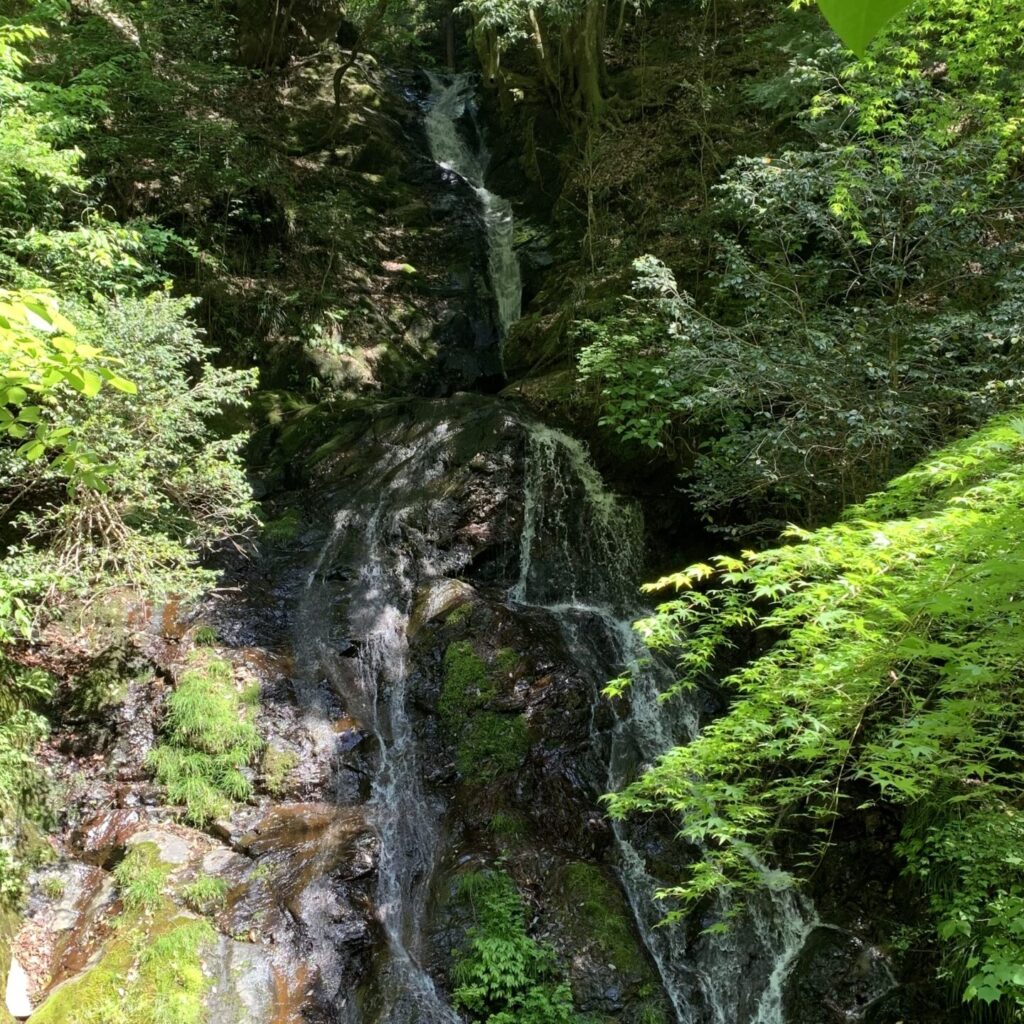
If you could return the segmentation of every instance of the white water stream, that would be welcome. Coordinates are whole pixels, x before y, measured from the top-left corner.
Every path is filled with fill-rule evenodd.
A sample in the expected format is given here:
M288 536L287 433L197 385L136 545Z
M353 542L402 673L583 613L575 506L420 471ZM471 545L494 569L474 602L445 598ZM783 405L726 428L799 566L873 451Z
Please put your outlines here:
M370 816L380 841L375 907L387 944L387 960L380 964L371 1006L353 1007L338 1015L346 1021L382 1024L459 1024L460 1019L440 995L422 962L426 907L430 884L442 851L441 819L444 809L426 794L408 704L406 659L408 614L415 589L414 572L424 570L424 560L412 558L404 541L403 526L418 493L445 470L450 426L443 420L406 445L393 446L375 467L366 489L353 491L350 505L337 511L334 528L324 545L309 576L300 613L302 636L299 646L313 662L304 669L308 680L323 675L378 745L378 764L371 785ZM356 657L338 655L331 616L339 601L339 587L327 578L335 562L357 573L344 587L347 626L355 631Z
M643 531L638 511L608 492L580 442L549 427L531 427L525 471L525 517L520 550L520 577L510 593L511 602L542 608L556 617L577 663L591 674L597 690L614 672L627 668L635 681L629 691L629 712L619 717L609 735L592 728L592 743L608 750L607 791L618 790L670 747L693 738L699 729L698 708L679 699L664 704L658 697L672 680L670 670L651 656L630 625L642 612L635 604ZM783 984L815 920L811 908L789 890L765 890L725 934L693 942L683 924L661 925L667 909L653 897L660 883L650 872L641 848L627 823L614 824L618 856L617 870L638 926L680 1024L782 1024ZM723 918L728 907L718 905L716 917ZM595 691L595 702L605 698Z
M409 705L406 631L414 593L427 580L458 572L431 541L441 529L424 494L454 458L452 438L464 423L439 415L390 448L341 499L332 530L307 577L300 613L297 640L309 729L326 748L333 742L325 693L336 692L378 745L369 808L380 846L375 905L388 953L375 964L375 981L359 1006L347 991L339 992L338 1020L350 1024L459 1024L461 1019L438 991L423 961L430 887L444 849L443 808L426 790ZM541 608L556 619L577 664L592 677L596 709L604 681L625 666L635 669L628 710L604 733L592 724L592 741L607 754L606 791L620 788L673 744L693 738L699 726L697 706L659 701L671 672L649 656L629 624L641 612L634 602L642 555L642 523L637 509L608 492L581 443L552 428L528 426L519 576L508 594L511 603ZM628 824L616 823L617 869L640 931L680 1024L781 1024L784 982L813 920L808 909L789 892L769 892L725 935L693 942L683 925L658 927L665 911L652 896L659 883L650 870L643 846ZM488 271L501 338L520 314L521 278L514 248L512 204L486 189L487 154L463 129L475 130L472 78L460 75L447 80L434 75L425 126L435 160L475 192L488 242ZM352 634L339 646L339 621Z
M510 201L490 191L484 183L490 157L479 138L473 145L466 135L466 127L478 131L475 112L475 85L473 75L459 74L446 79L429 72L431 91L425 121L425 129L434 160L443 168L465 181L477 196L488 245L488 275L495 301L499 334L502 340L521 313L522 283L519 261L514 249L514 215Z

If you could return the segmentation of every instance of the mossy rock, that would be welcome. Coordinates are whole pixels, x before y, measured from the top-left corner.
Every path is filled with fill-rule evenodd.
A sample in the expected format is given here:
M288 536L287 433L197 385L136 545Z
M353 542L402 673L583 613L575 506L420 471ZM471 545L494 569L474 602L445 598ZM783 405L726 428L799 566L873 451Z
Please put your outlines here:
M476 784L491 782L500 776L510 774L520 767L525 759L530 747L528 727L522 714L507 714L485 711L471 716L464 729L459 744L456 761L459 772L466 778L472 778Z
M653 972L636 932L628 905L618 885L595 864L580 861L567 864L560 873L558 881L565 898L565 905L578 923L581 938L596 944L607 961L620 973L639 980L652 976Z
M444 657L444 675L438 708L443 723L450 732L457 733L465 726L466 716L486 703L497 695L497 690L490 676L486 662L477 653L471 641L465 640L452 643L447 647Z
M32 1016L33 1024L168 1024L203 1024L206 1018L204 1000L212 981L204 974L202 955L216 940L216 932L207 920L183 915L167 900L155 914L136 913L120 919L115 932L99 960L85 972L59 985Z
M18 924L18 916L10 911L2 911L0 915L0 993L6 992L7 979L11 961L10 943L17 930ZM0 999L0 1024L14 1024L14 1019L10 1016L2 999Z

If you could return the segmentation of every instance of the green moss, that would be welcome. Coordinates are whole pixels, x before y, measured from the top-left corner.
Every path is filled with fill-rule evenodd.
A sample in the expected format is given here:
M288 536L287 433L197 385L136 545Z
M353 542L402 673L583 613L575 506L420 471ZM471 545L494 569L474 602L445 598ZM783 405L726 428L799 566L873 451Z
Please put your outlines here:
M493 663L494 669L500 672L506 674L513 671L519 662L519 656L513 648L507 647L502 647L494 655Z
M526 722L522 715L510 715L491 712L480 712L471 716L463 729L458 748L456 761L459 772L466 777L470 777L476 782L489 782L501 775L512 772L521 765L529 749L529 738Z
M475 651L470 641L459 641L449 645L444 655L444 676L438 708L443 722L450 731L457 732L463 725L468 714L496 696L496 689L489 675L486 664Z
M279 798L286 792L289 778L298 763L298 757L294 752L271 746L264 749L261 765L265 789L272 797Z
M634 975L649 973L650 968L633 930L632 920L621 891L597 866L583 862L575 862L565 867L561 880L567 897L566 903L580 918L584 935L597 944L611 965L619 971Z
M186 905L196 912L205 915L212 915L222 908L225 903L229 887L226 881L204 873L199 875L193 882L183 887L181 891L181 895Z
M529 744L526 722L521 715L510 715L484 710L487 704L497 696L498 688L495 676L467 639L449 644L444 657L444 677L438 707L442 722L448 734L457 741L456 764L461 775L479 782L487 782L518 767L525 757ZM506 648L498 652L494 660L496 669L500 670L519 659L513 650Z
M158 781L166 787L169 803L185 805L186 819L200 825L229 813L234 803L251 796L251 784L242 772L263 744L252 720L253 711L235 687L229 663L208 657L185 674L168 700L168 710L162 742L149 754L149 763L155 769Z
M445 620L445 625L451 628L458 628L468 623L472 616L473 612L472 602L467 601L457 607L449 613Z
M204 997L211 983L202 970L202 952L216 941L216 933L208 921L184 918L165 905L163 915L143 933L134 927L123 927L116 932L99 961L82 975L57 988L32 1017L33 1024L203 1024L205 1018Z
M302 517L298 510L294 508L289 508L282 515L265 523L262 531L264 539L273 544L283 544L295 540L299 535L304 525Z

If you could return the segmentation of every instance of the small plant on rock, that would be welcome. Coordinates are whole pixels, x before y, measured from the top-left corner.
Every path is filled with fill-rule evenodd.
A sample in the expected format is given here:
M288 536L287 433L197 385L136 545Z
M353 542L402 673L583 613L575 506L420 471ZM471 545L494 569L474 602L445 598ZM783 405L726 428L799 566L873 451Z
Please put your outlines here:
M181 895L186 905L196 912L205 915L213 915L224 906L229 888L228 883L224 880L204 873L199 875L193 882L185 886L181 891Z
M150 754L149 762L156 772L158 781L166 787L169 802L184 805L186 819L199 826L230 813L234 803L248 799L252 791L251 783L243 771L263 745L252 719L254 714L235 687L229 663L217 659L207 659L183 675L177 687L168 700L168 711L163 740Z

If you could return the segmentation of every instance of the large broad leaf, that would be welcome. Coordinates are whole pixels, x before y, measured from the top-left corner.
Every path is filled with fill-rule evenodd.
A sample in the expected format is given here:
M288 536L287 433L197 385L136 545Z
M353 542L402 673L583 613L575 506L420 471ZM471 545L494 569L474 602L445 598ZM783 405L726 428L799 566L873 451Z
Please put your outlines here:
M863 55L869 43L892 17L908 6L911 0L818 0L819 6L832 27L846 45L859 55Z

